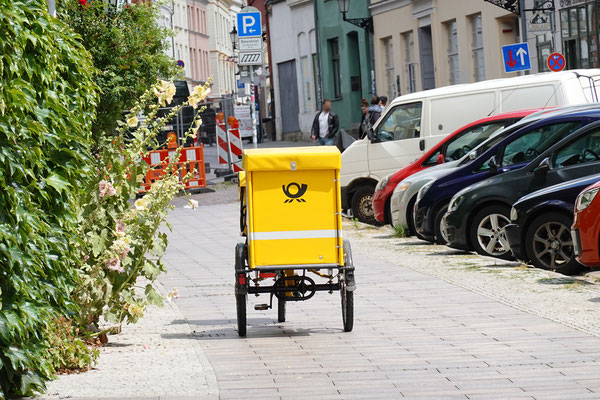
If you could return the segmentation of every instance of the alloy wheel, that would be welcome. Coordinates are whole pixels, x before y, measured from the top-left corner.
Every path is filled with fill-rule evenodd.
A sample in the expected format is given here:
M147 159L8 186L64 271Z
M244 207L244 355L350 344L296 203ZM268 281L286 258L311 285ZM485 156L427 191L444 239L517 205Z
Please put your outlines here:
M570 231L566 226L558 222L548 222L539 227L536 231L533 238L533 248L535 257L544 265L549 269L554 270L570 262L573 257L573 243Z
M511 250L505 235L504 228L510 222L508 218L501 214L490 214L481 221L477 229L477 239L481 248L491 256L500 256L505 254Z

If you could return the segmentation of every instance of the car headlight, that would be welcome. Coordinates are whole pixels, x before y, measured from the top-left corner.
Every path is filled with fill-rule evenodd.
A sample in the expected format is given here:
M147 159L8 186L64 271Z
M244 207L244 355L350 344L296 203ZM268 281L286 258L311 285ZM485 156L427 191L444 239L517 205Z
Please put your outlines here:
M375 191L380 191L387 186L390 177L388 176L385 177L379 181L377 185Z
M453 212L457 210L460 205L464 200L464 196L460 195L456 196L455 196L452 198L448 207L448 212Z
M421 188L418 193L417 198L417 202L418 202L423 198L426 193L432 186L434 181L431 181L429 182L423 186Z
M512 207L510 213L510 219L513 223L514 222L518 219L518 212L516 208L514 207Z
M594 188L594 189L586 191L580 194L578 198L577 199L576 205L576 209L578 212L583 210L587 208L592 202L597 194L599 192L600 188Z

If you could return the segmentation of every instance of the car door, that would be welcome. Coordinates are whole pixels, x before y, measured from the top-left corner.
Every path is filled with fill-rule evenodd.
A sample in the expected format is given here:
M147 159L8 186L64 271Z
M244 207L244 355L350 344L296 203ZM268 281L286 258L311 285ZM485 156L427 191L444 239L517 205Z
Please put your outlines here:
M594 127L586 132L582 135L574 139L560 148L552 154L551 159L552 168L548 173L549 180L554 181L550 184L558 183L600 173L600 127Z
M423 102L413 102L415 103L402 104L394 107L381 118L374 131L374 136L368 144L369 171L376 177L381 178L407 165L421 155L424 149L420 148L423 107Z

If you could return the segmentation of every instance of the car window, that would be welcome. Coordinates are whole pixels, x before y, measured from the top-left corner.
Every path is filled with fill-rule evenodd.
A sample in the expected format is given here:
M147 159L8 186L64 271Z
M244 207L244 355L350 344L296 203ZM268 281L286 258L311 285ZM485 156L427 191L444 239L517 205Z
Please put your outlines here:
M489 139L485 141L481 144L475 149L475 158L480 156L495 146L503 140L508 136L513 133L527 125L527 124L514 123L516 124L511 125L504 129L494 132ZM459 165L464 165L470 163L473 159L466 156Z
M381 141L391 141L408 139L412 138L416 138L420 136L421 121L422 103L405 104L394 107L388 114L384 116L384 120L378 124L376 134Z
M456 160L461 158L470 151L476 148L480 144L487 139L494 133L506 126L503 120L498 122L477 126L471 128L451 139L447 144L445 155L447 161Z
M504 167L531 161L558 141L576 130L581 126L581 122L565 122L555 124L547 125L534 129L513 140L505 146L500 164Z
M566 145L555 153L553 165L558 168L578 164L583 164L600 160L600 128L598 128L588 132L583 136Z
M440 147L436 152L429 157L423 162L422 166L432 166L437 165L438 157L442 154L441 151L443 147Z

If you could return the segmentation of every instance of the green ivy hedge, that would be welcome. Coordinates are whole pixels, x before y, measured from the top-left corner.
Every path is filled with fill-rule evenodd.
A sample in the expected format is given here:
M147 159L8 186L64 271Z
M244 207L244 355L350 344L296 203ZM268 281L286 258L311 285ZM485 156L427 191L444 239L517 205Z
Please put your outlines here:
M76 233L76 207L80 189L91 172L87 166L92 165L89 150L91 125L97 100L93 77L94 71L89 54L78 42L74 33L62 22L48 15L46 0L0 0L0 284L1 298L0 321L0 398L30 394L44 388L44 382L51 377L52 369L45 356L50 346L42 334L49 322L61 315L69 315L75 310L70 297L75 278L75 266L80 264L73 246L78 240Z

